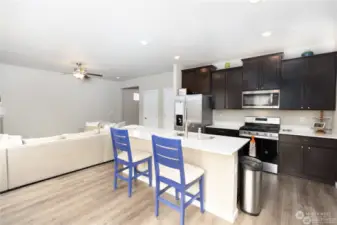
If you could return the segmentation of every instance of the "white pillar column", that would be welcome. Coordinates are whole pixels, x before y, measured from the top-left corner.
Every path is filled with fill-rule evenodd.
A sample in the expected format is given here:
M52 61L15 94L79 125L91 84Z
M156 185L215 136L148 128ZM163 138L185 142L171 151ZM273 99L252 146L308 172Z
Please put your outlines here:
M181 65L177 63L178 64L173 64L173 90L175 95L177 95L178 91L182 86L182 80Z

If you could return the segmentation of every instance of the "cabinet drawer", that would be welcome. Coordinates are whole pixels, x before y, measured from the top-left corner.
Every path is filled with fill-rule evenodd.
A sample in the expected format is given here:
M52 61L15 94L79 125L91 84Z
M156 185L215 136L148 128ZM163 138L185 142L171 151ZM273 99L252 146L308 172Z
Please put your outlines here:
M310 137L291 135L282 135L284 134L280 135L280 142L297 144L304 145L320 147L327 148L335 149L337 152L337 140L333 139L323 138Z
M304 139L310 146L313 146L327 148L335 149L337 152L337 140L333 139L321 138L310 138L312 137Z
M226 129L216 128L210 128L206 127L205 129L205 133L208 134L218 135L225 136L238 137L239 135L239 131L237 130Z
M301 145L302 143L301 136L289 135L283 135L283 134L279 136L279 140L280 142L289 143L297 144Z

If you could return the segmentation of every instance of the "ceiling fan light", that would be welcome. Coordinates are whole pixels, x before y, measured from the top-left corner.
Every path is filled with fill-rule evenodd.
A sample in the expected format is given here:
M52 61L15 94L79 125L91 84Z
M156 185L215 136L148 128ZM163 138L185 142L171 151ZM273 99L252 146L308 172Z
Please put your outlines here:
M82 79L84 78L84 74L81 73L76 71L76 72L73 73L73 75L75 78Z

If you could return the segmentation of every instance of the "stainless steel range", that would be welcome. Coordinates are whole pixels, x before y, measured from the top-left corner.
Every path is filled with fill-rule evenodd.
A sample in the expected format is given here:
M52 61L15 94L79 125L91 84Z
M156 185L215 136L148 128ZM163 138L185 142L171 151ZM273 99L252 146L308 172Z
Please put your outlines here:
M239 131L239 135L243 137L250 137L254 136L256 143L256 158L260 159L263 163L263 170L267 172L276 173L278 172L278 145L280 125L280 118L272 117L245 117L245 125L241 127Z

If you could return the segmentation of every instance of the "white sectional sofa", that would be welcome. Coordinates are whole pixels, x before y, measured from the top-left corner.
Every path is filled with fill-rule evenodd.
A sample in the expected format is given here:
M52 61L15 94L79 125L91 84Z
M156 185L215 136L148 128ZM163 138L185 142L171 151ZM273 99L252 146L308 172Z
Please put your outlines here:
M8 147L7 149L0 149L0 192L4 191L42 180L67 173L112 160L113 158L112 144L110 134L108 130L102 130L99 134L91 132L86 132L75 134L64 134L61 138L55 137L36 139L31 139L25 140L26 144L19 146Z

